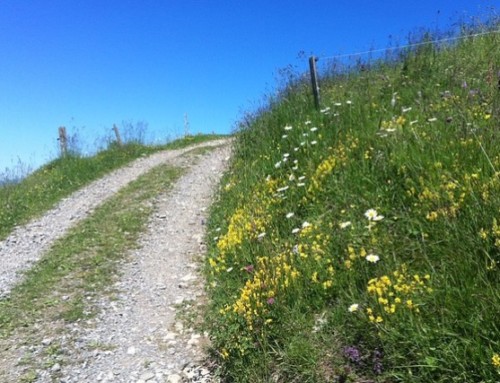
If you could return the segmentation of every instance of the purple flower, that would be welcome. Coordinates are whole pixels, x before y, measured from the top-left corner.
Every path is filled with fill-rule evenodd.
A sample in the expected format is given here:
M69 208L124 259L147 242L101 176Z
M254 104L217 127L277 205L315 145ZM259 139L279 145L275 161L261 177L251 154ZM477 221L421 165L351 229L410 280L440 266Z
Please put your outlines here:
M275 302L275 301L274 297L271 297L267 299L267 303L270 305L274 304Z
M359 365L361 361L361 354L359 350L359 349L354 346L349 346L344 348L343 352L345 357L351 362L357 365Z
M383 369L382 361L383 357L383 354L381 350L377 349L375 349L375 351L373 353L373 370L375 374L379 375L382 373Z

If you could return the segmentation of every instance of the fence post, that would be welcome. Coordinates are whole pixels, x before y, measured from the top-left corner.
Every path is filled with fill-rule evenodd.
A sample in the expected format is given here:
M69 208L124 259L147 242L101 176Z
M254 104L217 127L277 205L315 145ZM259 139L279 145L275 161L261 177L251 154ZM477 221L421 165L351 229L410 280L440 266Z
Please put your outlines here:
M189 130L189 124L188 115L186 112L184 115L184 131L185 137L186 137L190 135Z
M319 110L320 108L320 97L317 72L316 66L316 62L319 60L315 56L311 56L309 59L310 72L314 101L316 109Z
M112 129L115 133L117 143L120 148L123 144L118 128L115 124L114 124Z
M65 157L67 154L67 138L66 129L63 125L62 127L59 127L59 137L58 139L60 143L61 155L63 157Z

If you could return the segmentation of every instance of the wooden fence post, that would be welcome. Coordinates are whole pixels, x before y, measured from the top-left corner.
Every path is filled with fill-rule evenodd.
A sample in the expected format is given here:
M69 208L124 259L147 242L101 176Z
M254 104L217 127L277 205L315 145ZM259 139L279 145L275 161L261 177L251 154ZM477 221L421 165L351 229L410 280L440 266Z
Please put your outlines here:
M66 129L63 125L62 127L59 127L59 137L58 139L60 143L61 155L63 157L65 157L67 154L67 138Z
M117 143L120 148L123 144L118 128L114 123L113 128L113 129L115 133Z
M314 101L316 109L319 110L320 108L320 97L317 72L316 66L316 62L319 60L315 56L311 56L309 59L310 72Z

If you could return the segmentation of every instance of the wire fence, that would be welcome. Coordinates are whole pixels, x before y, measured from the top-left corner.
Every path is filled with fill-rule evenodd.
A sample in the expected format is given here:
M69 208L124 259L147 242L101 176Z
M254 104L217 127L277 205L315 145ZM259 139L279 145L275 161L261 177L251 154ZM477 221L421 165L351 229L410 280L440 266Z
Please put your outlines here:
M329 56L316 56L316 58L324 60L342 59L348 57L362 56L368 54L373 54L385 52L392 50L398 50L409 49L421 46L428 45L438 45L443 43L447 43L481 36L495 34L500 33L500 29L497 30L484 32L467 35L453 37L426 41L417 43L409 44L393 47L382 48L350 53L346 54L341 54Z
M319 80L321 77L342 74L343 75L351 73L353 69L356 72L361 69L366 65L370 65L371 60L379 60L383 58L379 54L386 52L386 56L382 59L386 62L390 62L391 58L395 61L400 60L403 54L421 46L429 45L435 47L443 46L443 45L462 40L471 39L488 35L500 34L500 23L496 23L494 27L486 31L471 33L464 33L463 30L461 35L438 39L425 39L429 36L423 35L420 42L379 49L374 49L344 54L313 56L309 57L309 69L311 82L315 105L316 109L320 109L320 93ZM365 55L371 55L367 61L360 58ZM323 62L323 68L317 65L319 61Z

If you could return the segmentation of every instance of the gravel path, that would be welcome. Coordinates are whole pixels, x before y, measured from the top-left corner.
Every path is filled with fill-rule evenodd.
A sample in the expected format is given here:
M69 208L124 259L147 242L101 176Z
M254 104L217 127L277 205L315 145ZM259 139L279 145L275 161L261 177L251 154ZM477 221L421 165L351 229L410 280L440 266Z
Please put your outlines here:
M40 218L14 230L10 236L0 243L0 298L7 295L12 287L22 277L22 271L26 270L35 262L39 260L55 241L65 235L68 229L72 227L82 220L98 206L127 184L154 167L158 165L169 161L196 147L203 146L216 146L221 144L224 140L218 140L183 149L160 152L145 158L138 159L127 166L117 170L81 189L62 201L55 207Z
M0 377L7 378L9 382L18 382L23 373L23 360L35 360L48 354L46 350L57 349L59 354L49 361L39 360L35 379L30 381L38 383L115 382L151 383L216 382L206 365L203 347L208 341L204 334L199 334L176 316L181 307L196 309L203 301L203 282L198 270L204 249L204 223L213 192L220 179L230 155L230 145L223 145L204 155L180 178L169 192L156 198L154 202L155 210L141 239L138 246L122 264L121 277L111 289L118 292L116 296L105 294L88 302L99 313L96 317L74 323L67 323L49 338L44 338L36 344L29 344L21 339L9 339L9 346L2 346L10 355L9 360L17 360L17 364L4 360ZM25 269L48 249L53 241L63 235L66 230L82 219L97 206L126 184L158 164L166 162L179 162L175 159L191 148L161 153L140 160L107 176L74 194L40 219L18 230L0 245L2 288L5 294L17 279L16 272ZM207 143L212 146L229 143L223 140ZM47 324L39 323L41 337ZM14 262L16 251L22 261Z

